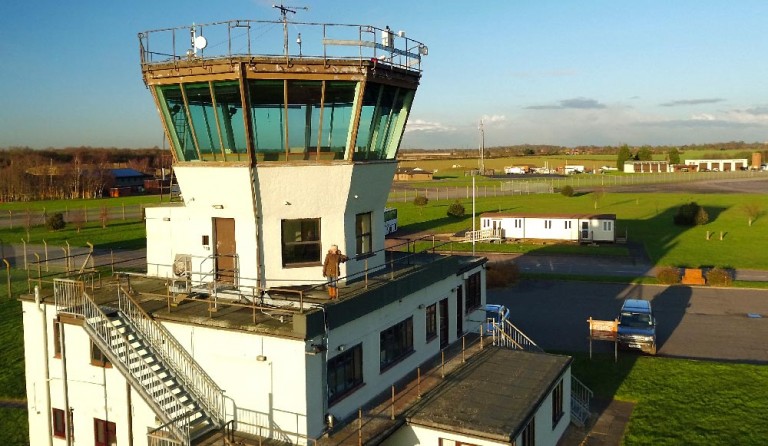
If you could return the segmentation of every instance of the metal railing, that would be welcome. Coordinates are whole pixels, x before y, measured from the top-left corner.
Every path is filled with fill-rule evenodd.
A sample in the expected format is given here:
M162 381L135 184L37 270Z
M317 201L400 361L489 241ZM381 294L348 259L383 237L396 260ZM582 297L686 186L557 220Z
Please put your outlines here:
M482 241L485 240L499 239L503 238L503 228L489 228L472 231L466 231L464 242Z
M81 313L82 309L79 307L82 305L84 292L84 282L70 279L53 279L54 297L54 304L59 312L63 311Z
M148 363L144 361L139 351L90 297L87 293L82 292L78 304L72 293L78 288L69 281L62 281L63 283L54 286L56 291L65 295L53 299L70 304L75 303L75 306L64 306L70 312L79 308L77 313L83 316L85 320L84 327L107 357L125 376L133 381L139 391L143 393L154 409L169 419L180 413L186 413L188 409L179 396L166 386L163 377ZM188 420L184 419L186 425L170 424L169 429L179 438L188 438ZM163 407L157 402L165 401Z
M363 62L374 61L382 64L421 72L421 58L429 53L425 44L408 37L404 31L394 31L388 28L383 29L368 25L332 24L286 21L231 20L226 21L146 31L138 34L141 63L145 65L192 60L204 60L248 56L283 57L288 61L306 58L320 58L327 63L328 59L345 59Z
M508 320L504 320L501 324L497 323L492 317L487 320L487 325L491 327L490 333L493 339L493 344L507 348L518 349L533 352L543 353L545 351Z
M571 418L573 423L582 426L586 425L590 415L590 406L591 400L594 395L590 389L573 375L571 375Z
M225 423L226 415L225 399L224 392L165 327L150 317L121 285L118 289L119 308L131 322L134 327L151 344L155 351L174 372L176 377L204 408L216 425L220 426Z
M188 446L191 444L189 432L189 421L193 413L188 412L156 428L149 431L147 435L148 446ZM181 424L186 432L186 438L182 439L175 437L173 426L178 424Z

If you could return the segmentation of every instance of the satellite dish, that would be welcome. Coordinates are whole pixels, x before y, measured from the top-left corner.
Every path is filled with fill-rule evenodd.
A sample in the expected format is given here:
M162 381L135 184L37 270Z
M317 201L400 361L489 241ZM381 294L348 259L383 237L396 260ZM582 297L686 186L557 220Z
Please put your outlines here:
M207 44L207 39L203 36L201 35L194 38L194 47L201 50L206 48Z

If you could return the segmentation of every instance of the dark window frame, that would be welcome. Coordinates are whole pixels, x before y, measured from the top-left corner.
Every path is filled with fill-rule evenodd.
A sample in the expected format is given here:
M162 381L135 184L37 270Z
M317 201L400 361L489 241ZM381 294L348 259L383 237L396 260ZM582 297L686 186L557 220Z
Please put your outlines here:
M90 344L91 348L90 357L90 363L94 366L108 368L112 368L112 365L110 361L107 357L91 339Z
M528 423L523 430L521 434L521 446L535 446L535 418L531 418L531 419Z
M482 301L482 292L480 272L479 271L470 275L465 281L464 287L465 299L465 314L468 314L480 308Z
M66 430L67 426L66 417L66 412L62 409L52 408L52 426L53 436L56 438L66 438Z
M564 384L562 378L552 391L552 428L554 429L562 418L565 412L564 409Z
M294 267L316 266L322 264L321 247L321 229L322 231L321 218L313 218L281 219L281 256L282 266L287 268ZM286 232L288 224L294 224L299 222L299 232L294 234L291 241L286 241L288 237ZM293 250L294 255L299 252L299 247L303 252L302 257L298 260L286 260L286 255L289 249Z
M367 212L356 214L355 221L356 254L359 256L373 253L372 223L373 221L372 216L372 212ZM367 217L368 232L363 232L363 221L360 219ZM367 239L367 249L365 249L365 243Z
M386 329L380 333L380 373L384 372L414 352L413 341L413 318L412 316Z
M95 418L94 418L94 442L95 446L111 446L117 444L116 433L116 423Z
M437 303L427 306L425 310L425 334L426 342L429 342L437 338L438 334L437 319Z
M61 334L60 332L63 328L62 322L57 319L53 320L53 342L54 358L61 358Z
M327 369L328 405L332 405L351 394L364 385L363 370L363 353L362 344L357 344L327 361ZM338 381L340 372L344 381L340 383L332 381Z

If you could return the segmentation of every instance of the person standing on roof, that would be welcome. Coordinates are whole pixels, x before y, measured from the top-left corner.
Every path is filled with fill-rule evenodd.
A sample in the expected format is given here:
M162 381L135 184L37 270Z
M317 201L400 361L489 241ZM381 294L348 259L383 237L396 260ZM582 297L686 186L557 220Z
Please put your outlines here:
M330 298L334 299L338 297L338 278L340 274L340 264L347 261L348 257L342 254L337 245L333 244L326 255L323 265L323 276L328 279L328 289Z

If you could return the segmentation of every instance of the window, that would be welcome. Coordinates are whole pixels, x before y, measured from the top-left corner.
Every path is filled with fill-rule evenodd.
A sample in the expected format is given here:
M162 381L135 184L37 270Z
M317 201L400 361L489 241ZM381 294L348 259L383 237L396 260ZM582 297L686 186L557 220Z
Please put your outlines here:
M535 446L535 418L532 418L523 430L521 434L521 446Z
M282 254L283 266L302 266L310 264L319 264L321 260L320 223L319 217L312 219L282 220Z
M349 393L363 383L362 360L362 344L359 344L328 360L327 367L328 393L328 402L331 404Z
M552 221L550 220L546 220L545 219L544 224L545 229L551 229L552 227Z
M520 218L514 220L514 227L517 228L522 228L522 219L518 219Z
M53 338L54 358L61 358L61 345L60 332L62 325L59 320L53 320Z
M356 251L357 255L372 253L371 219L371 212L366 213L357 214L355 227L356 233Z
M481 293L480 272L476 272L468 277L465 281L466 297L465 312L467 314L481 306Z
M60 409L53 408L52 411L53 436L59 438L66 438L66 419L64 410Z
M437 304L432 304L426 308L426 338L427 342L428 342L437 337Z
M552 392L552 424L553 430L557 425L557 424L562 417L564 413L563 398L564 386L562 380L555 386Z
M95 344L92 340L91 342L91 364L95 366L104 367L111 367L111 364L109 360L99 348Z
M413 352L413 317L409 318L388 328L380 333L380 371L383 371L390 366L403 358Z
M608 221L604 222L603 223L603 230L606 231L610 231L612 228L612 222Z
M94 430L95 446L113 446L117 444L116 439L116 427L115 423L94 418Z
M572 225L572 222L568 220L566 220L565 223L565 229L571 229Z

